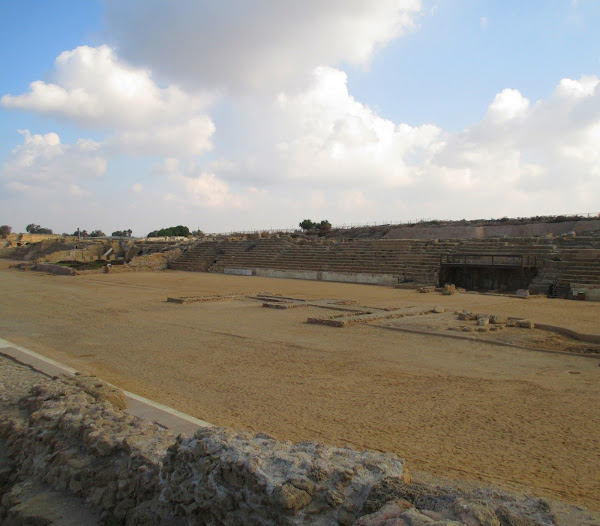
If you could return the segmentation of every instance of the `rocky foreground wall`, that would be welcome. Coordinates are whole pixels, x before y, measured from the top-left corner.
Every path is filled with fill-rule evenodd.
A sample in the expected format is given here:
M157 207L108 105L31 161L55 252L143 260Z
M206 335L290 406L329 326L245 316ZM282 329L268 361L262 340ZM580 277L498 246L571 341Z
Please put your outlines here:
M74 376L37 386L15 404L0 403L0 523L14 525L31 523L19 518L26 508L23 495L36 484L64 491L84 500L94 517L102 517L99 524L164 525L196 524L219 525L318 525L403 526L502 525L543 526L555 524L546 504L538 499L520 500L490 492L463 494L411 483L403 461L395 455L333 447L314 442L293 444L279 441L265 435L238 434L218 428L205 428L191 437L175 437L159 426L131 416L117 408L123 404L123 398L98 380Z

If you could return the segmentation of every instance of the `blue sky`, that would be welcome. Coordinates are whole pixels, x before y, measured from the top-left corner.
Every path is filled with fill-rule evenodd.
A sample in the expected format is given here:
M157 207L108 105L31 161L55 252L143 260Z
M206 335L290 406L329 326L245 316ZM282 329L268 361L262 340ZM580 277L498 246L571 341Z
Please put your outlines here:
M176 223L213 232L255 228L291 228L304 218L329 219L334 225L425 219L600 212L600 2L595 0L530 2L382 0L342 0L297 2L268 0L219 4L205 0L102 2L0 0L0 98L0 222L20 231L31 221L65 233L78 228L111 230L133 228L135 236Z

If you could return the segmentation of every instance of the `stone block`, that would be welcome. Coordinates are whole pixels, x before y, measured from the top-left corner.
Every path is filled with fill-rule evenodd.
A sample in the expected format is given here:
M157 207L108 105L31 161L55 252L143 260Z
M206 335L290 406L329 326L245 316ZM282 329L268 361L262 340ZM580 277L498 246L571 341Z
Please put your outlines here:
M528 320L518 320L517 322L517 326L521 328L524 328L531 329L535 328L535 325L532 321Z
M456 293L456 286L453 284L446 284L442 293L444 295L451 295Z

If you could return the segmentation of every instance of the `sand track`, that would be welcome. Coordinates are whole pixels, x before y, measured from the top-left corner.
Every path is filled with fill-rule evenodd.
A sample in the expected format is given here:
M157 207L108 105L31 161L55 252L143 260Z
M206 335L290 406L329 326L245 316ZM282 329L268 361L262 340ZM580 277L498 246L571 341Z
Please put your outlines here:
M176 272L142 273L69 277L8 270L0 272L0 336L81 370L93 372L110 382L218 425L263 431L288 440L316 439L336 444L393 451L404 457L412 468L453 477L492 482L600 509L600 360L498 347L480 342L469 342L390 331L368 325L334 328L306 324L308 315L322 316L325 310L308 307L286 310L263 309L258 302L247 299L188 305L166 303L167 296L271 292L293 297L354 299L361 305L401 306L439 304L447 308L520 316L589 333L600 332L600 304L559 300L527 300L471 295L440 296L379 287Z

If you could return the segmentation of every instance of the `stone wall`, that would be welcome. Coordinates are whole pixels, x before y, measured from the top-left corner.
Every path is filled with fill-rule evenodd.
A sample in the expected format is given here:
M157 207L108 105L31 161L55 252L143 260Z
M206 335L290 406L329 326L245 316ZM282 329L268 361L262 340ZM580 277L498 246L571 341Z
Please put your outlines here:
M397 275L383 274L348 273L325 271L295 270L259 269L250 270L252 274L257 276L273 278L298 279L324 281L367 284L393 286L398 284L399 280Z
M133 257L133 258L129 263L122 265L111 267L111 273L116 272L145 271L151 271L164 270L168 268L168 263L180 257L181 255L181 250L179 248L168 251Z
M202 429L192 437L175 437L158 425L131 416L118 409L110 400L121 406L122 399L98 380L74 376L43 383L33 388L29 395L10 405L5 397L0 405L0 524L28 524L19 518L27 504L23 502L23 488L37 485L63 491L84 501L94 516L102 516L100 524L163 525L202 524L222 525L243 524L266 525L344 525L383 526L393 517L396 526L508 525L549 526L556 523L546 503L533 497L523 501L496 491L476 491L469 494L411 483L403 461L395 455L328 446L317 442L290 443L278 441L266 435L240 434L217 428Z
M600 231L600 220L583 220L581 221L568 221L556 223L537 223L517 225L468 226L421 227L417 226L411 227L406 226L391 228L384 238L391 239L480 239L492 237L524 237L539 236L548 234L561 235L572 231L578 234L588 231Z

